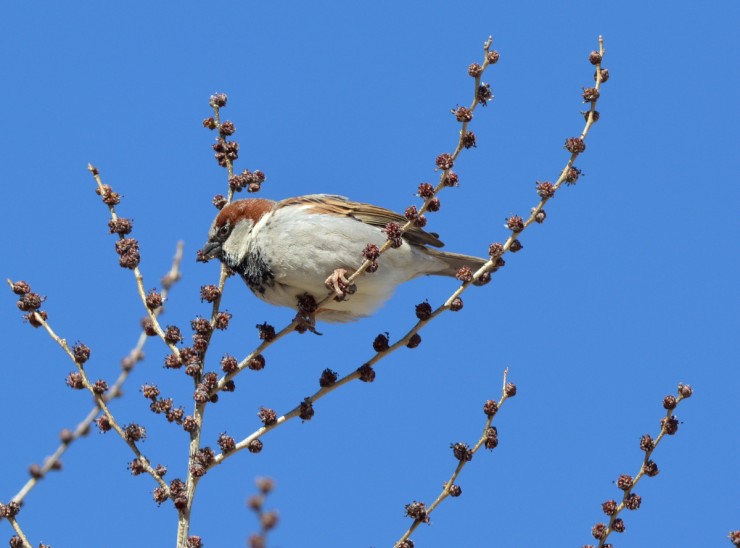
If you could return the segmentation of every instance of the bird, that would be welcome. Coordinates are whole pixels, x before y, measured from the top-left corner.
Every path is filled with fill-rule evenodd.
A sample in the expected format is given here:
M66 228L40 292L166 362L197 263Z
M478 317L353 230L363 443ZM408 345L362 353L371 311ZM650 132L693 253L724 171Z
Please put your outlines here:
M363 250L367 245L380 247L389 237L387 227L390 222L403 226L407 220L405 216L375 205L352 201L345 197L331 194L315 194L289 198L277 201L261 198L237 200L223 207L216 216L209 230L207 243L197 253L197 260L202 262L217 259L242 277L251 291L260 299L274 305L290 307L301 313L300 298L308 294L320 302L333 289L335 298L326 301L309 317L309 323L319 320L331 323L349 322L371 315L391 297L398 285L422 275L456 276L459 269L466 266L475 271L486 263L486 259L433 249L444 246L437 235L414 226L403 232L401 245L384 253L378 262L376 271L364 275L357 283L357 287L348 286L347 275L353 273L364 261Z

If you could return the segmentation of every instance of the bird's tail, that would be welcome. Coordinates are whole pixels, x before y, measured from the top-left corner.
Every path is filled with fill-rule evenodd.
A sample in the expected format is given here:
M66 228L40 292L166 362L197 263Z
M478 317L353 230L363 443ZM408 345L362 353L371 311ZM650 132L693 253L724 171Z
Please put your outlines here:
M427 253L432 256L443 261L448 267L434 274L455 277L459 269L465 266L469 267L474 272L476 271L488 261L486 259L455 253L441 251L434 249L424 248Z

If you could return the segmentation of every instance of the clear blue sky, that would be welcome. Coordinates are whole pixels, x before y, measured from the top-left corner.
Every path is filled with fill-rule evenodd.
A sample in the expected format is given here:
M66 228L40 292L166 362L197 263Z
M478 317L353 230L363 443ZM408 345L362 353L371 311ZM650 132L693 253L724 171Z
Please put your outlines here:
M91 375L112 380L138 333L139 307L131 273L118 267L104 209L85 166L91 161L124 197L120 214L134 218L148 288L166 271L178 239L187 245L183 281L173 290L164 322L182 326L209 309L198 298L199 286L215 281L218 267L193 261L215 212L210 197L225 190L225 175L212 158L212 134L201 127L213 91L230 94L224 117L235 122L242 153L237 167L265 170L264 197L279 198L317 192L336 193L401 211L414 202L417 183L434 179L434 157L453 148L458 127L448 110L470 100L469 63L480 60L482 42L491 33L502 60L485 75L496 97L473 121L479 148L464 152L457 164L462 186L442 194L442 210L429 221L451 250L485 256L489 243L505 238L504 218L525 213L536 203L535 180L554 180L567 159L562 141L582 130L580 89L593 81L588 55L603 34L611 78L603 87L599 120L577 165L587 174L575 187L562 190L548 207L548 220L522 237L524 247L486 287L465 294L465 310L441 317L422 333L421 347L396 353L379 364L374 384L352 383L316 404L312 422L293 421L265 437L261 455L240 454L205 477L198 490L193 527L209 547L242 545L257 524L244 504L256 476L273 476L278 487L269 504L281 513L270 546L388 546L405 531L404 503L433 500L456 464L448 444L475 441L484 422L482 403L498 395L504 367L520 390L495 419L501 443L493 453L478 453L459 479L463 495L446 501L413 536L419 546L578 546L588 543L603 500L617 498L616 477L640 469L639 436L658 432L662 398L683 381L697 392L676 411L683 424L654 454L662 473L638 486L643 508L624 516L628 531L612 541L619 546L728 546L727 531L740 528L738 320L738 15L737 2L380 2L293 3L6 3L0 10L0 57L3 69L0 192L0 275L29 281L44 296L53 327L71 342L81 339L92 348ZM92 434L69 450L62 473L53 474L30 495L19 519L33 541L59 546L173 546L177 516L169 503L158 509L151 499L152 479L128 475L129 450L112 435ZM260 404L284 413L316 389L319 373L328 366L345 375L372 355L371 342L380 331L399 337L414 321L413 305L426 299L438 305L456 288L455 280L425 279L408 284L374 317L354 324L322 327L324 337L293 335L267 352L267 369L237 378L237 390L207 412L205 438L214 445L220 431L241 437L257 429ZM74 426L89 410L90 398L63 385L72 365L45 334L21 323L12 293L0 292L3 358L0 500L9 499L25 481L27 466L53 451L60 429ZM187 434L148 412L137 387L150 381L191 410L189 378L161 368L164 347L152 339L123 399L112 406L122 422L141 421L150 431L143 448L154 462L169 465L168 479L184 476ZM292 312L260 304L241 283L230 282L224 302L235 318L210 355L246 355L257 343L255 323L286 324ZM12 535L4 521L0 539Z

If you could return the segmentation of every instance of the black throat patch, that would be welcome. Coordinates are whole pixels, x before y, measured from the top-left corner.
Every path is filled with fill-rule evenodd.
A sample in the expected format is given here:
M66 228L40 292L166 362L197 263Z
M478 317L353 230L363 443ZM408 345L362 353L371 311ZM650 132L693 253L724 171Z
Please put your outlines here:
M274 286L274 275L270 268L269 263L264 259L260 249L254 249L249 251L244 261L236 265L228 265L234 270L239 273L253 292L260 294L264 294L266 288Z

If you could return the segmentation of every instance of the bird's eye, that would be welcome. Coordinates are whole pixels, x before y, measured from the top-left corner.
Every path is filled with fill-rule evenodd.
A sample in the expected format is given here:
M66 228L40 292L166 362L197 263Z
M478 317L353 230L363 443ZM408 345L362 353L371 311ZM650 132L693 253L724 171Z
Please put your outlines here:
M230 225L226 224L219 229L218 234L219 236L224 237L228 236L229 232L229 226Z

